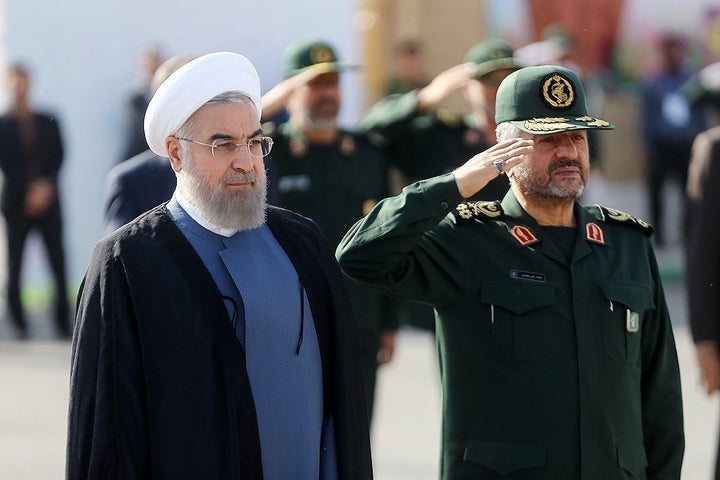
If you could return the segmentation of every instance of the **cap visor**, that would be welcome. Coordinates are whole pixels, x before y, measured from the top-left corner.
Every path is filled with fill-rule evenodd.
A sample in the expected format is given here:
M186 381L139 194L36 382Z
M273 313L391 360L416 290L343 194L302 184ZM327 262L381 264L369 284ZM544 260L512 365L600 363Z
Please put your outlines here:
M607 121L588 116L571 118L564 117L552 118L538 118L520 121L511 121L510 123L521 130L528 133L541 135L558 133L566 131L577 130L598 129L605 130L614 129L615 127Z
M315 64L303 68L297 69L291 71L291 76L299 73L309 69L316 70L318 75L326 73L347 71L360 69L362 65L354 64L350 64L338 62L327 62L323 63L319 63Z

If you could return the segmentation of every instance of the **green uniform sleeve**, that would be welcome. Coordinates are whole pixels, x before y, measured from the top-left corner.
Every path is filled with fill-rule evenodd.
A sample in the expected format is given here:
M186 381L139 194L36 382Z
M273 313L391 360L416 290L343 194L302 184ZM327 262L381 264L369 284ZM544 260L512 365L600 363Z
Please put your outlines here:
M404 94L395 94L384 97L373 106L361 121L360 125L363 130L372 131L378 131L390 133L393 131L393 127L401 127L421 113L418 110L418 91L414 90Z
M433 229L451 227L454 221L446 214L462 200L452 174L447 174L417 182L405 188L400 195L384 199L369 214L354 225L340 242L336 252L336 256L344 272L357 281L389 295L435 305L448 302L458 289L453 287L458 278L459 266L437 264L431 258L443 258L442 245L435 241Z

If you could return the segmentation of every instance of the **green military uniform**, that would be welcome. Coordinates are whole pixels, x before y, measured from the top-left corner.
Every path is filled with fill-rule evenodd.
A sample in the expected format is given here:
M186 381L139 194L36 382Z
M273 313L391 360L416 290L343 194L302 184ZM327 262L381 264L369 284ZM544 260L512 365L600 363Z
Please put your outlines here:
M384 151L371 144L363 134L340 128L336 140L329 144L311 143L299 127L289 122L276 127L266 124L266 134L273 138L271 173L276 189L277 205L297 212L315 221L331 245L336 246L346 231L381 199L388 195L387 157ZM396 302L348 279L347 288L353 308L353 314L357 321L365 381L366 398L370 416L372 416L380 336L383 331L397 329ZM285 68L287 76L293 75L309 65L321 64L325 71L335 71L345 67L337 61L331 47L323 42L309 41L292 46L286 53Z
M403 173L409 182L450 172L474 156L490 147L479 128L473 115L460 116L445 109L426 113L418 110L418 89L404 94L389 95L373 106L361 122L362 128L369 132L374 141L388 149L393 166ZM490 39L479 43L469 50L464 60L478 64L475 79L501 69L516 68L512 50L507 43L498 39ZM412 304L405 304L401 310L401 322L434 331L434 319L431 310ZM507 178L497 177L473 199L490 200L500 198L507 192L509 185Z
M554 479L559 480L678 479L683 449L682 412L679 372L672 330L654 255L644 226L629 216L576 205L578 227L567 256L549 233L524 212L511 191L501 203L464 204L453 217L446 214L461 201L453 176L445 175L408 186L402 195L386 200L350 230L338 249L338 258L345 273L388 294L431 304L435 308L441 365L444 416L441 470L443 479Z
M460 116L445 109L426 113L418 110L418 89L404 94L389 95L373 106L361 122L362 128L369 132L375 141L385 145L392 153L391 157L394 165L405 175L410 182L450 172L490 146L479 129L475 117L471 115ZM478 65L474 78L480 79L499 70L517 68L510 45L498 39L490 39L479 43L469 50L464 60ZM509 184L506 178L498 178L481 191L475 199L500 199L507 192Z
M278 205L297 212L315 221L331 245L336 246L346 231L381 199L387 196L387 177L384 153L370 144L362 136L345 130L341 131L337 142L330 145L316 145L308 143L300 130L287 123L268 133L274 140L272 155L272 174L276 182ZM347 285L358 326L365 378L365 387L369 410L372 414L380 332L398 328L393 306L395 302L349 280Z
M384 293L427 303L435 308L442 377L443 411L441 474L442 480L626 480L679 480L684 446L682 402L678 362L672 329L654 253L649 238L653 227L620 211L599 207L587 207L560 195L524 193L525 182L512 174L522 201L541 211L546 201L573 208L573 226L541 226L523 208L513 189L500 201L462 202L454 174L445 174L407 186L401 195L381 201L371 213L352 227L335 252L346 274ZM574 72L559 66L521 68L506 78L499 87L496 103L496 122L510 124L526 132L536 132L535 144L571 137L571 130L614 128L607 122L588 115L583 88ZM566 148L552 154L529 152L524 161L551 169L564 162L580 164L588 159ZM503 173L508 160L495 160L491 162ZM467 171L462 172L463 185L468 181Z

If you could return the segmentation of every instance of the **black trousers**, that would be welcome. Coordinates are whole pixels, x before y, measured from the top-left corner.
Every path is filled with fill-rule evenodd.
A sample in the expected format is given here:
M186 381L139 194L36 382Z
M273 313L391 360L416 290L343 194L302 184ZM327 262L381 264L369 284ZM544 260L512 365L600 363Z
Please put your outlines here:
M70 335L69 308L66 271L62 233L62 223L60 203L56 200L42 215L32 218L19 211L5 212L7 243L8 264L7 295L8 307L11 318L15 326L21 334L25 334L27 329L26 316L21 300L21 289L20 280L23 254L28 236L31 231L37 230L41 236L53 275L55 288L54 317L55 325L61 337Z
M658 246L663 246L665 242L664 234L665 200L662 196L663 185L670 176L677 179L682 195L683 202L685 202L686 196L685 192L687 181L689 163L692 144L685 142L672 143L668 142L655 144L647 178L648 184L650 211L650 220L655 229L654 239ZM683 231L681 223L674 227ZM684 205L681 205L680 212L684 211Z

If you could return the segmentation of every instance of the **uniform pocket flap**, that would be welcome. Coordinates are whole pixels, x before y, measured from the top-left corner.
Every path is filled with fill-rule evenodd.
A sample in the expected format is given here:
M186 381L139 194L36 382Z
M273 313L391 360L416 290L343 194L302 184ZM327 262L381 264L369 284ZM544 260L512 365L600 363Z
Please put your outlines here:
M633 478L639 473L645 470L647 466L647 461L645 449L642 445L618 445L617 448L618 466L628 472L633 474Z
M480 296L483 303L500 306L516 313L521 314L536 308L555 304L555 292L552 286L519 281L511 281L509 282L501 282L485 283L481 285L481 291Z
M464 461L479 464L500 474L504 474L523 469L540 467L545 465L546 447L539 445L535 445L499 442L484 442L477 441L473 442L469 442L466 448L464 456Z
M640 312L651 309L655 307L653 296L650 286L636 283L620 282L606 282L599 285L608 299L612 301L621 303L635 312Z

